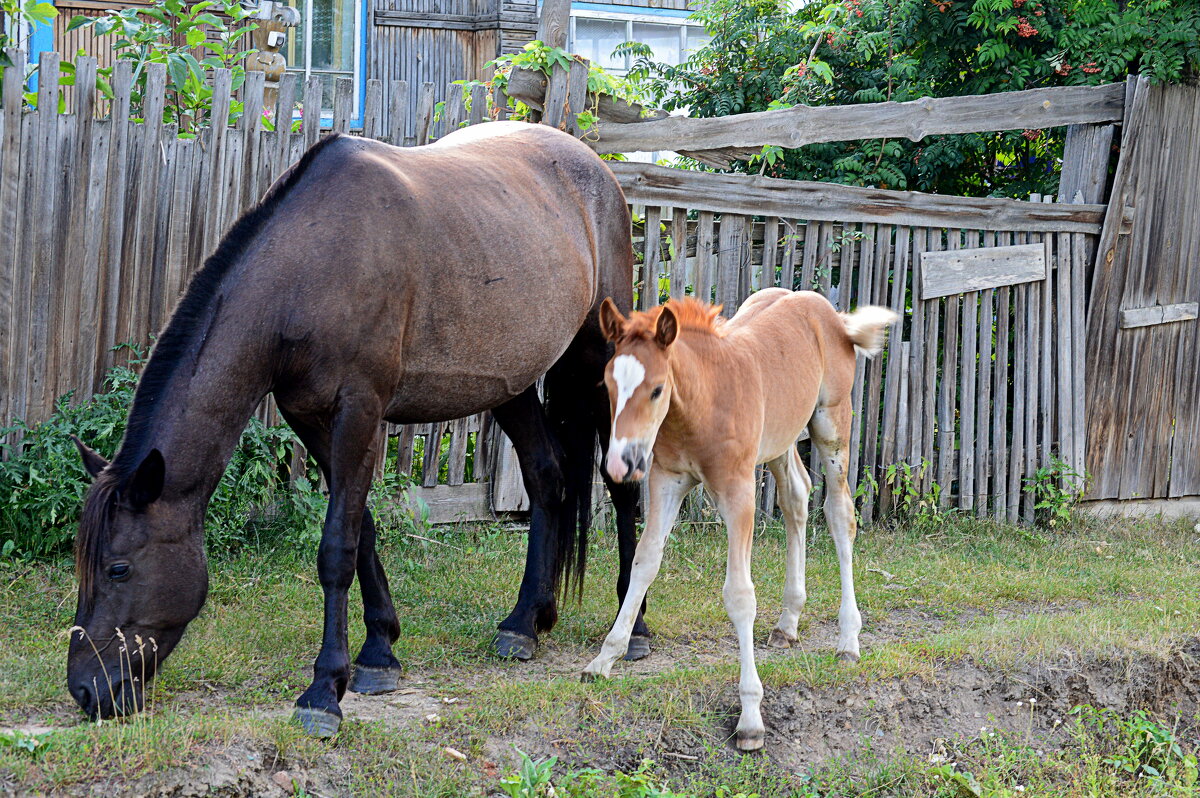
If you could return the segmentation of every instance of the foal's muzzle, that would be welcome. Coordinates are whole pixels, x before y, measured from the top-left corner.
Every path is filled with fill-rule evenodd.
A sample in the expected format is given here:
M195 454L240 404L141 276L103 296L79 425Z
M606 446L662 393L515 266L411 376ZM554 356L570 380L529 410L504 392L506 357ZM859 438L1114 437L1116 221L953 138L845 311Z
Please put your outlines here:
M636 444L619 448L615 447L610 448L606 462L606 469L610 477L617 483L624 483L637 482L643 480L648 472L651 456L644 448Z

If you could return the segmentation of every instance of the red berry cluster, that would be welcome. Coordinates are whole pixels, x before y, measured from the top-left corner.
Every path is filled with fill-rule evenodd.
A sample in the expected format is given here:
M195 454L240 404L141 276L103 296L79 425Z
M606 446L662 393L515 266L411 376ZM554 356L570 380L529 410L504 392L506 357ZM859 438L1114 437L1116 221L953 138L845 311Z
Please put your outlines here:
M1016 30L1019 36L1027 38L1028 37L1035 36L1038 32L1036 28L1030 24L1025 17L1019 17L1019 23Z

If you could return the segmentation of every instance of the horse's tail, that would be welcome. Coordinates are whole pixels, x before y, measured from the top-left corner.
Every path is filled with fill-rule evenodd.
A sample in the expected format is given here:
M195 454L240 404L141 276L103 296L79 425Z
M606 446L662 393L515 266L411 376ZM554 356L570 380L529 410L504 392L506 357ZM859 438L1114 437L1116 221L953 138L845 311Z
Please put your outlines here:
M546 375L546 409L549 422L562 448L564 477L562 511L558 522L556 555L554 559L554 591L561 596L581 595L587 562L588 534L592 518L592 492L597 440L590 397L595 388L595 378L588 379L579 369L575 358L566 356Z
M872 358L881 351L885 340L887 328L899 320L899 315L890 309L878 306L864 306L849 314L840 314L846 333L858 353Z

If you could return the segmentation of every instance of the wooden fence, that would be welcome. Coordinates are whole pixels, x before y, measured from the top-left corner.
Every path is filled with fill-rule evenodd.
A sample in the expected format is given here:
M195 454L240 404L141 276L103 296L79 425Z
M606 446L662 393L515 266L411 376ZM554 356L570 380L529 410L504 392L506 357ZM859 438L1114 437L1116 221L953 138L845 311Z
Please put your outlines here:
M1042 118L1074 123L1063 178L1093 204L948 197L751 177L688 172L635 163L612 163L638 217L638 305L689 291L725 303L730 311L752 290L769 285L822 289L844 310L866 302L889 305L905 315L882 357L859 367L852 473L859 481L864 515L940 486L940 502L1000 518L1029 517L1033 508L1023 483L1056 454L1073 467L1083 469L1083 288L1106 207L1099 205L1112 130L1125 89L1084 87L1038 94ZM56 112L57 56L42 58L38 111L9 100L0 111L0 377L0 418L44 419L61 393L88 395L121 355L110 350L121 341L144 342L165 323L177 296L226 228L323 130L310 112L293 132L262 129L261 73L251 73L242 92L246 110L235 125L203 128L190 140L160 122L166 76L160 67L149 70L143 122L128 122L132 76L122 63L112 77L116 98L105 116L89 92L77 92L65 113ZM486 416L438 424L388 428L400 471L418 474L436 520L522 509L524 499L515 465ZM465 99L459 86L447 86L442 107L431 84L421 86L412 119L408 84L397 81L386 99L378 82L368 82L362 134L396 143L426 142L457 126L487 121L487 98L478 87ZM543 84L544 121L571 128L587 82L558 73ZM290 74L283 79L273 119L291 120L297 98L306 110L318 107L321 85L315 78L301 87ZM1014 123L988 98L960 98L958 110L989 106L972 129L987 130L1027 124L1028 110ZM351 82L343 79L335 89L332 127L347 130L353 101ZM907 464L917 476L900 491L878 490L890 466ZM230 76L217 72L214 119L226 118ZM719 152L755 139L709 137L693 144ZM5 73L4 98L18 97L20 66ZM78 60L78 83L88 85L96 63ZM599 147L606 130L603 116L598 135L584 137ZM770 510L773 493L766 481L762 508ZM1021 266L1006 273L999 262Z

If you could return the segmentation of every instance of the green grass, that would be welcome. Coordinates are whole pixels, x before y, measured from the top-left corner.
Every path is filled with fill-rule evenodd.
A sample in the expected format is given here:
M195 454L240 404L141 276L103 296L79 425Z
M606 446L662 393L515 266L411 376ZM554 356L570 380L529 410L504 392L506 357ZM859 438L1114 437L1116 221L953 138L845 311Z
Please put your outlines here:
M279 758L287 766L319 773L328 792L462 795L496 783L516 762L511 743L527 741L561 751L557 777L597 764L596 795L617 794L616 771L633 772L645 757L655 760L654 778L685 794L714 795L720 787L768 795L972 795L1095 795L1151 794L1148 779L1103 762L1113 745L1086 754L1086 744L1112 741L1093 729L1071 746L1037 757L1037 742L1005 737L950 741L946 762L930 762L927 753L883 755L864 747L851 759L801 767L764 757L737 757L723 743L737 671L731 628L721 603L725 534L714 524L697 524L672 535L647 618L670 666L616 667L611 682L583 685L575 677L605 636L615 611L615 540L611 534L596 536L583 603L565 605L542 663L502 665L487 655L491 632L512 606L523 560L525 535L486 525L428 532L435 543L385 531L381 550L404 631L395 649L413 684L431 695L460 699L439 709L440 721L348 718L339 736L328 744L305 738L286 721L288 704L306 687L320 639L321 597L311 553L253 550L212 560L210 600L155 684L155 710L134 720L96 725L83 721L64 690L66 639L76 601L70 563L0 563L0 727L52 726L44 745L0 745L0 775L37 790L88 784L116 775L127 779L193 764L233 747ZM885 643L865 647L861 665L845 669L822 647L762 656L759 670L768 689L768 727L771 690L847 688L912 676L935 680L948 663L967 661L1000 671L1058 658L1164 658L1200 629L1200 536L1188 523L1087 522L1058 534L956 518L933 529L872 528L861 531L855 552L858 596L868 632L883 633ZM810 535L807 606L800 625L802 642L833 623L839 599L837 565L828 537L819 530ZM771 525L757 533L754 568L760 611L755 633L762 639L777 618L783 578L783 530ZM695 759L665 759L666 741L689 745ZM352 655L362 639L357 599L351 604ZM467 764L436 753L446 745L467 753ZM942 771L949 760L973 781ZM1155 794L1185 794L1170 784Z

